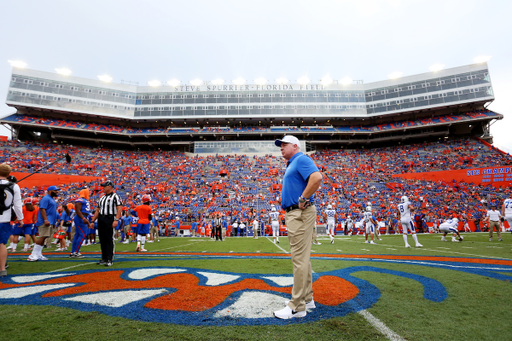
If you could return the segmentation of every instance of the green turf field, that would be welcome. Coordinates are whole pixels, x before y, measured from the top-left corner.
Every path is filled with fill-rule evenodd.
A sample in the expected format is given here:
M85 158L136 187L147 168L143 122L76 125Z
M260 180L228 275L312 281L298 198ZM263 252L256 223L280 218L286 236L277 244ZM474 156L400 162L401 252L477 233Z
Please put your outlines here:
M146 244L147 253L135 253L135 244L117 244L114 264L111 268L97 265L99 245L82 247L83 259L69 259L66 253L43 251L49 261L26 262L27 253L9 253L8 277L0 279L0 335L6 340L161 340L455 340L512 340L512 327L509 321L509 313L512 306L512 235L503 233L503 242L489 241L486 233L467 233L463 242L441 242L439 234L418 235L424 247L406 249L401 235L382 236L377 245L365 244L363 236L337 237L333 245L327 237L319 236L320 245L312 245L312 262L316 309L310 310L305 318L283 321L271 317L272 311L284 307L284 301L289 295L292 268L287 237L280 237L280 244L274 245L269 238L229 238L221 243L205 238L162 238L159 243Z

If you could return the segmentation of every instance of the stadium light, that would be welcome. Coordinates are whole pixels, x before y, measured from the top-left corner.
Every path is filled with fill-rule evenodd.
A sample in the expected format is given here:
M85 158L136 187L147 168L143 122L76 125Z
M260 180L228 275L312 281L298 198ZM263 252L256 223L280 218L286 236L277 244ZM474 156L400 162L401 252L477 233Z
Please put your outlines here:
M444 64L435 64L429 67L429 69L430 71L435 72L439 71L443 69L444 69L445 64L444 66Z
M283 77L281 77L275 80L277 82L275 83L282 84L286 84L290 81L289 80Z
M237 85L241 85L245 84L246 80L240 77L241 78L238 78L234 80L233 79L233 83Z
M340 83L344 85L352 84L353 80L349 77L344 77L343 79L339 80L339 84Z
M199 79L193 79L195 80L191 80L190 82L192 85L199 86L203 84L203 81Z
M478 56L473 59L474 62L477 63L482 63L486 62L490 60L492 56L488 56L487 55L483 56Z
M298 83L302 85L305 85L309 83L310 81L310 80L307 76L303 76L298 79L297 80Z
M100 80L104 82L110 82L114 79L113 78L107 75L101 75L97 76L99 80Z
M161 86L163 84L158 80L151 80L153 81L148 81L148 85L152 86L153 87Z
M176 79L172 79L168 81L167 80L167 84L171 86L178 86L181 82L181 81Z
M333 83L333 79L328 76L324 76L320 81L321 81L322 85L329 85Z
M11 66L18 68L26 68L27 66L27 64L25 62L21 61L14 61L8 60L8 62L9 62Z
M55 71L59 74L67 76L71 74L72 73L71 70L70 70L66 68L56 68Z
M224 81L223 79L214 79L216 80L212 80L211 83L214 85L221 85L225 82Z
M403 73L404 72L393 72L387 76L391 79L396 79L401 77Z
M255 79L254 82L258 85L263 85L267 83L269 81L264 78L260 78L262 77Z

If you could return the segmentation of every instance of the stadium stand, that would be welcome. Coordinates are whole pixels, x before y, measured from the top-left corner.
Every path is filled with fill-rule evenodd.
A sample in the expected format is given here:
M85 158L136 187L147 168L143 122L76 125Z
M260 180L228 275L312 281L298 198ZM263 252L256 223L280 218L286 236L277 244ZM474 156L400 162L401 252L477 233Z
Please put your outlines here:
M124 198L128 207L132 208L139 204L142 194L151 194L154 206L160 219L166 221L171 217L179 217L181 221L200 220L219 211L229 218L230 223L235 220L251 221L256 212L269 211L271 203L279 206L279 191L275 188L284 170L283 163L280 157L272 156L250 157L245 155L187 156L179 152L159 151L125 151L101 148L92 148L44 143L7 141L2 143L0 162L7 162L18 172L31 172L46 164L54 161L65 152L73 154L73 163L57 163L45 171L49 173L90 176L112 179L115 183L119 194ZM480 219L487 208L485 203L498 202L512 193L510 187L498 188L488 184L476 184L461 182L410 180L392 177L393 174L497 166L512 164L512 157L473 138L367 150L325 150L311 155L326 176L324 184L319 192L316 204L321 211L330 203L337 209L340 222L349 214L359 220L367 201L372 202L376 217L383 222L392 219L396 216L396 203L405 192L417 203L421 203L422 211L428 222L455 214L463 215L471 220ZM69 196L85 185L92 189L92 202L96 201L101 193L100 180L90 182L63 184L61 200L65 202ZM24 197L44 195L45 185L22 189Z

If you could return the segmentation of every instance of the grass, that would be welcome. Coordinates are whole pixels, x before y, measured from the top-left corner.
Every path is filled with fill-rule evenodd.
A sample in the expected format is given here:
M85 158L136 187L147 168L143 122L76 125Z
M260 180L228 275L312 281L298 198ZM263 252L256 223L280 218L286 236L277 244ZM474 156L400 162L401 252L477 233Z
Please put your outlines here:
M349 276L377 287L380 297L366 310L405 340L512 340L512 328L507 319L512 301L512 289L510 273L512 269L512 236L503 234L504 242L489 242L486 233L467 233L463 243L441 242L439 235L418 235L423 248L406 249L401 236L383 236L378 245L365 244L362 236L338 237L335 244L330 244L327 237L318 237L322 245L312 247L312 267L315 273L355 270ZM88 311L48 305L18 304L0 299L0 335L6 335L9 340L123 340L263 340L384 340L389 339L357 312L344 315L326 314L314 322L298 323L294 321L273 325L195 326L176 324L138 321L127 318L111 316L94 310ZM9 276L34 273L108 270L157 267L177 267L245 274L264 274L291 275L292 267L288 254L289 246L286 238L281 238L281 243L276 246L266 238L229 238L222 243L199 238L162 238L160 243L146 244L150 254L136 254L134 245L116 244L116 259L112 268L98 267L95 263L98 258L99 246L88 246L81 249L87 258L72 261L63 254L45 252L51 260L45 262L26 262L26 254L9 254ZM411 276L418 276L439 282L447 297L439 303L426 299L423 285ZM496 265L484 265L466 262L467 258L500 263ZM308 314L306 319L322 313L321 308ZM413 262L405 262L400 256L413 256ZM436 261L425 260L424 256L435 256ZM380 255L389 255L391 259L382 260ZM444 257L457 257L456 262ZM336 255L345 256L340 258L332 258Z

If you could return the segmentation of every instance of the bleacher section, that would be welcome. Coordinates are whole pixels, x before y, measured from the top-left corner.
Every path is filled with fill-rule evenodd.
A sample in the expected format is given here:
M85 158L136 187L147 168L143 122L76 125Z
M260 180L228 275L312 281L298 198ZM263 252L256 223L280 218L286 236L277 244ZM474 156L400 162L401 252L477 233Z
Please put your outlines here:
M279 207L279 184L286 166L281 156L250 157L245 155L188 157L179 152L159 151L124 151L102 148L91 148L43 143L24 143L9 141L3 142L0 151L0 162L8 162L17 172L31 172L53 161L66 152L73 156L73 163L58 163L47 169L48 173L72 174L112 179L115 183L117 192L122 196L129 208L138 205L143 194L152 194L154 208L162 219L168 220L177 217L185 221L202 219L217 212L221 212L232 220L249 222L256 212L269 211L271 203ZM361 218L361 214L368 201L373 204L375 216L380 220L392 222L396 219L396 204L402 195L407 194L430 220L437 218L444 219L455 213L469 219L480 219L487 208L485 202L500 202L512 194L511 186L499 189L487 184L475 185L470 183L415 180L392 178L393 174L512 165L512 157L474 139L461 139L432 143L427 143L367 150L328 150L314 153L312 157L324 173L324 184L318 193L316 202L319 212L323 211L327 204L333 204L338 212L338 219L342 221L349 213L357 220ZM101 193L100 180L62 186L61 201L66 202L71 194L76 192L85 185L91 188L93 205ZM23 188L23 196L43 196L46 185L33 188ZM319 214L319 224L323 219Z
M248 127L214 127L210 126L189 128L183 127L155 128L135 128L126 126L86 123L70 120L63 120L25 115L14 114L3 118L0 122L9 123L18 123L24 125L58 127L64 129L91 131L116 134L133 135L145 135L149 134L164 135L196 134L229 133L252 133L256 132L269 133L291 134L298 133L327 133L325 132L338 133L350 132L357 133L371 133L387 131L401 130L409 128L428 127L439 125L444 125L450 123L502 117L501 115L488 110L483 110L479 111L473 111L460 114L451 114L425 119L399 121L385 124L364 126L360 125L334 126L330 125L320 126L306 126L302 127L292 126Z

